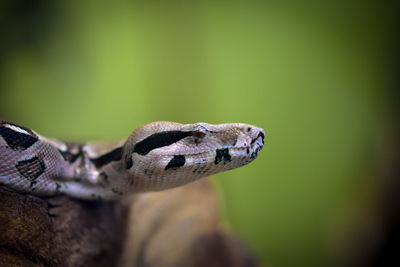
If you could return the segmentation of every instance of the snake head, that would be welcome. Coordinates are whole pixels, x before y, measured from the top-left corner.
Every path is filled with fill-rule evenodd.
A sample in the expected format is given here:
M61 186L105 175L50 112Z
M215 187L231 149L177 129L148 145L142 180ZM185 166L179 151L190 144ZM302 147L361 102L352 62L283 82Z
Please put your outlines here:
M124 155L128 172L135 181L136 191L144 191L161 190L182 185L200 178L224 171L240 167L249 163L257 157L264 144L265 131L258 127L240 123L230 123L214 125L206 123L184 124L169 122L155 122L141 127L132 133L124 146Z

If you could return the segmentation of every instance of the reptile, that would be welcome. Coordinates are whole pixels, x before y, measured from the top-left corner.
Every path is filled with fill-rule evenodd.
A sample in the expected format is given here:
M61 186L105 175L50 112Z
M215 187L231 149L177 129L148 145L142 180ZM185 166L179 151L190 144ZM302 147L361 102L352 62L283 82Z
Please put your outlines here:
M51 196L62 194L75 198L91 200L110 200L134 193L164 190L180 186L204 177L224 171L234 169L247 164L255 159L264 145L265 131L261 128L252 125L240 123L211 124L205 123L183 124L172 122L154 122L143 126L133 131L129 137L121 141L104 143L98 142L74 143L47 138L30 129L8 121L0 119L0 184L11 188L21 193L27 193L39 196Z

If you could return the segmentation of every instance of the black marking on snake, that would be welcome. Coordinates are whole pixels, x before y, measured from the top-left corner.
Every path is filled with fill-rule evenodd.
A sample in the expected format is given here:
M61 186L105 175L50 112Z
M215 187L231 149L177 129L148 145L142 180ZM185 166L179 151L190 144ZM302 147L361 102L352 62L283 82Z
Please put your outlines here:
M44 161L38 157L33 157L33 158L26 160L19 161L16 167L18 171L23 177L27 179L31 182L30 187L31 187L36 183L36 179L42 174L43 174L46 169L46 167Z
M83 144L75 143L67 143L67 150L65 151L58 149L59 153L63 156L64 160L70 163L72 163L76 161L79 157L83 155L83 151L82 150ZM79 152L75 153L72 153L73 150L77 150Z
M232 146L235 146L237 142L237 139L235 138L232 143Z
M56 192L60 192L61 186L60 184L56 183Z
M246 153L249 154L250 150L249 152L249 148L246 148Z
M102 156L95 158L90 158L90 161L97 167L95 168L100 168L105 165L113 161L117 161L121 160L122 156L122 147L118 147L107 153L102 155Z
M195 136L194 141L197 146L199 144L201 140L200 138L196 138Z
M37 136L30 130L26 128L14 124L8 123L2 123L0 127L0 134L10 148L14 150L25 150L27 149L39 140ZM16 127L20 128L20 129L25 131L30 134L29 135L19 132L5 126L6 124Z
M217 149L216 151L216 155L214 163L217 164L219 164L221 162L227 162L231 161L231 155L229 153L229 149L227 148L223 148L225 149Z
M131 153L127 153L125 157L125 165L126 169L130 169L133 165L132 155Z
M262 138L262 142L264 143L264 139L265 137L263 133L261 131L257 136L256 138L252 139L251 144L255 143L255 142L260 136Z
M68 163L72 163L74 162L78 159L81 154L81 153L74 154L68 151L63 151L58 149L58 150L63 157L65 161L70 162Z
M181 155L175 155L169 162L165 168L165 170L170 169L176 169L184 165L186 160L185 161L185 156Z
M250 156L251 159L255 159L258 155L260 153L258 152L262 149L259 147L255 149L255 152L254 150Z
M177 142L186 137L191 136L192 136L193 133L191 131L187 132L179 131L166 131L162 132L153 134L141 141L136 144L133 152L135 152L141 155L145 155L149 153L151 150L162 147L171 145L172 144Z
M99 175L99 185L103 187L106 187L109 183L108 175L105 172L101 172Z

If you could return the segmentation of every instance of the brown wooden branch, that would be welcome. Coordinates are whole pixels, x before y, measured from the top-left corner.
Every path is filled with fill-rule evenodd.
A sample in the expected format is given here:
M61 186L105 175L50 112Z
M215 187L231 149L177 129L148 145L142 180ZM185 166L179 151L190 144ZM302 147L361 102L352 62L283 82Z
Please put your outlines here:
M175 189L154 193L141 194L114 202L94 202L75 200L63 196L44 198L20 194L4 186L0 186L0 266L166 266L255 266L254 260L238 239L227 234L222 228L218 220L218 213L215 194L209 183L203 180Z

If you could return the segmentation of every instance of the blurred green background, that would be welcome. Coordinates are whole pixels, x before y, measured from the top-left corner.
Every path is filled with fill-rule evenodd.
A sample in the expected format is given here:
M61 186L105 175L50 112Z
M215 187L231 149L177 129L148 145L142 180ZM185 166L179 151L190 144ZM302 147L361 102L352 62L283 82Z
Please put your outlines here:
M390 36L391 11L386 2L335 1L154 1L71 1L3 1L0 7L0 20L3 39L1 46L1 72L0 117L32 128L46 136L69 140L125 138L134 128L149 122L164 120L188 123L203 121L211 123L242 122L263 127L267 133L265 148L255 162L245 167L217 175L213 178L221 195L222 215L230 229L248 243L263 265L280 266L326 266L342 255L346 235L353 230L343 231L354 212L346 212L353 204L359 212L370 204L379 153L379 143L385 134L389 110Z

